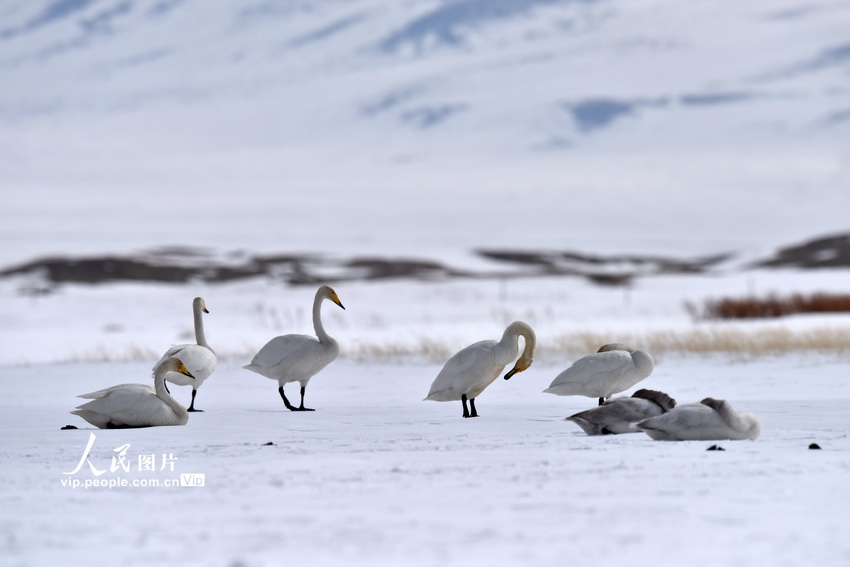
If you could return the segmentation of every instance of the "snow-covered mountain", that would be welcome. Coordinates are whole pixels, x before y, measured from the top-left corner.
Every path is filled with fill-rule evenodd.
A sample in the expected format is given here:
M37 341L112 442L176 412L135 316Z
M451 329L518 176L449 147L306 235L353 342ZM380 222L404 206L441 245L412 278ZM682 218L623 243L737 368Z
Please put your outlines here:
M835 1L515 0L240 0L19 0L0 3L0 236L9 243L0 255L3 265L50 252L88 252L176 244L263 250L362 249L414 250L455 247L527 246L609 251L672 251L694 253L774 245L846 228L850 202L850 4Z

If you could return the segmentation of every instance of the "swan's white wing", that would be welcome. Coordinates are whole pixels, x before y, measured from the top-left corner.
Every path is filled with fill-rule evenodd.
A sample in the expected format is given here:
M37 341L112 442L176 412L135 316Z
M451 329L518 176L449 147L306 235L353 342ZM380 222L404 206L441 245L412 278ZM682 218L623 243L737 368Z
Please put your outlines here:
M475 343L459 351L448 360L432 384L426 400L443 401L460 400L463 393L473 398L495 379L503 369L506 363L500 363L495 349L498 343L492 339Z
M633 369L633 362L629 351L615 350L590 355L580 358L572 365L558 375L544 392L562 395L582 395L590 397L604 397L622 390L611 390L629 370Z
M155 391L152 386L141 384L121 384L86 394L82 394L76 397L87 399L95 399L103 397L116 391L127 392L135 391L137 395L143 395L149 393L155 395Z
M138 427L179 424L179 420L172 409L162 400L158 398L150 386L139 384L124 384L99 391L102 395L78 407L76 411L71 412L82 417L91 423L99 427L118 426ZM79 397L89 397L97 393L91 393Z
M288 335L278 336L272 339L258 351L252 360L251 365L266 368L270 368L283 362L292 355L297 355L304 347L310 343L318 343L317 339L307 335L290 334Z
M181 373L175 372L168 372L165 376L166 380L177 385L191 385L196 390L210 376L215 369L217 362L217 357L211 349L197 344L185 344L172 346L153 367L153 374L169 357L178 357L194 377L194 379Z
M334 340L329 343L320 343L316 338L305 335L290 334L276 337L269 341L254 357L251 364L242 367L267 377L285 382L298 381L304 383L320 370L336 359L340 348Z
M639 421L662 414L664 410L655 402L643 398L626 397L607 401L603 405L572 415L566 419L572 421L578 425L589 435L633 433L638 431L634 425Z

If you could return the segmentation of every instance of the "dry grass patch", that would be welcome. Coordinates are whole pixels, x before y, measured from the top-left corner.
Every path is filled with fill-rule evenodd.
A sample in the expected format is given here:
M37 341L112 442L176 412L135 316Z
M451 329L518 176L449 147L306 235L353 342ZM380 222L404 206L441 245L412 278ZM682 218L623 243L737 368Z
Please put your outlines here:
M778 326L769 328L751 329L720 327L700 327L688 330L653 330L641 332L607 333L584 332L559 336L555 341L542 344L541 351L569 352L576 354L586 354L594 352L605 343L621 342L657 355L670 354L704 354L721 353L748 356L777 355L803 352L820 353L850 353L850 328L834 327L823 327L798 331L794 331L786 327Z

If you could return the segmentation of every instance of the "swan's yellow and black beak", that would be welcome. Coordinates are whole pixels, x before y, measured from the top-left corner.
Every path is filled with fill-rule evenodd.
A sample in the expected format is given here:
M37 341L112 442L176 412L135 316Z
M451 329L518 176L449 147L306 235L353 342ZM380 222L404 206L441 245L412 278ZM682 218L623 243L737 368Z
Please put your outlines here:
M345 308L343 304L342 304L335 291L332 290L330 299L336 304L344 310L345 310Z
M203 310L203 312L208 314L209 312L205 305L202 310Z
M195 379L195 378L188 370L182 362L181 362L178 367L177 371L193 379Z
M507 373L504 377L505 380L508 380L514 375L522 370L515 366L514 368Z

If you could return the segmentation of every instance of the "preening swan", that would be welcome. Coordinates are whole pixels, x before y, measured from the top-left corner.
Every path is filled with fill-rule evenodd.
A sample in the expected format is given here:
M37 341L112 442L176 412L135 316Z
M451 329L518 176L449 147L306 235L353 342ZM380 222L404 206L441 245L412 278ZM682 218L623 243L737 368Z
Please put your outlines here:
M339 344L324 331L320 316L321 301L328 299L345 309L334 290L328 286L321 286L316 293L312 311L314 328L318 339L306 335L290 334L273 338L255 355L251 363L242 367L279 382L279 394L290 411L314 411L304 406L304 398L307 382L317 373L337 358L339 351ZM290 382L300 382L301 403L297 408L290 403L284 393L284 384Z
M603 345L596 353L582 357L558 375L544 392L560 395L579 395L599 398L599 406L611 395L625 391L650 375L654 368L654 362L649 354L641 350L636 350L619 343Z
M82 395L77 397L91 400L70 413L78 415L91 424L102 429L181 425L188 423L188 411L168 393L165 387L165 375L170 372L176 372L191 378L191 374L179 359L171 357L160 363L155 375L155 388L142 384L124 384Z
M656 440L756 440L760 434L760 423L756 416L750 413L736 412L727 401L707 397L698 404L687 404L678 406L667 413L641 421L637 424L637 428L643 431Z
M589 435L633 433L639 431L636 427L636 423L645 419L662 414L674 408L677 402L666 394L658 391L642 389L636 392L630 397L621 397L605 401L602 405L575 414L565 419L577 424Z
M507 380L517 373L526 370L532 363L536 341L535 333L529 325L520 321L515 321L507 327L500 341L488 340L477 342L461 350L448 360L434 381L425 400L440 401L462 400L464 418L478 417L475 405L475 398L496 379L506 365L516 358L518 351L518 339L521 335L525 340L524 350L512 369L503 377ZM467 400L471 407L471 413L467 405Z
M193 301L194 324L196 344L173 345L153 367L153 375L155 375L158 368L170 357L178 357L190 372L194 379L188 378L179 372L168 372L164 379L176 385L193 385L189 412L204 411L193 408L197 391L214 370L217 363L217 358L213 350L206 341L203 326L202 313L209 313L206 307L204 299L197 296Z

